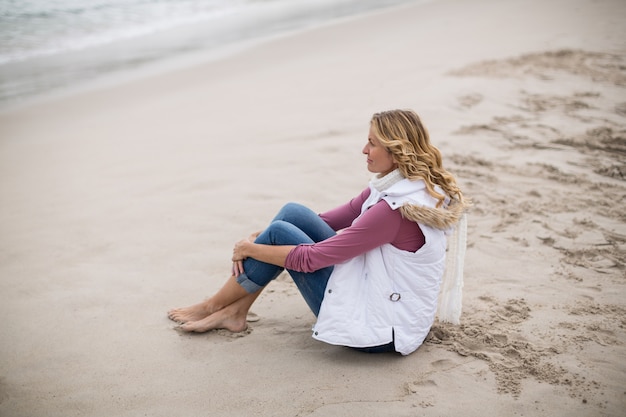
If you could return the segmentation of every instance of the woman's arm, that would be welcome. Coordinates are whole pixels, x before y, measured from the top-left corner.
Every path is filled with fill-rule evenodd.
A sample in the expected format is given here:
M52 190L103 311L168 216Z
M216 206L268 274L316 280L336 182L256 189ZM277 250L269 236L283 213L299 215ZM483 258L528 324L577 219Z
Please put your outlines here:
M255 244L254 241L261 232L255 232L246 239L242 240L234 245L232 261L233 263L232 271L233 275L238 276L244 272L243 264L243 260L249 257L256 259L262 262L273 264L279 266L284 267L287 254L296 246Z
M320 216L333 230L337 231L349 227L357 216L358 217L361 212L361 207L364 202L369 196L371 191L368 187L357 196L350 200L349 202L320 214Z
M340 263L387 243L390 243L399 249L413 252L419 249L424 243L424 237L418 225L410 220L403 218L399 210L392 210L387 203L382 200L368 209L356 222L338 234L321 242L310 245L299 245L290 252L285 262L288 269L305 272L311 272L327 266Z
M292 249L296 247L295 245L270 245L254 243L247 239L245 239L235 244L233 251L233 262L239 262L249 257L267 263L283 267L285 266L285 261L287 256Z
M244 272L243 265L243 260L250 257L266 263L284 267L286 259L289 253L295 246L283 246L256 244L254 242L256 238L261 232L258 232L251 235L248 239L238 242L233 250L233 263L232 272L236 276ZM321 214L320 217L335 231L348 227L352 222L360 213L361 206L370 193L369 187L345 204Z

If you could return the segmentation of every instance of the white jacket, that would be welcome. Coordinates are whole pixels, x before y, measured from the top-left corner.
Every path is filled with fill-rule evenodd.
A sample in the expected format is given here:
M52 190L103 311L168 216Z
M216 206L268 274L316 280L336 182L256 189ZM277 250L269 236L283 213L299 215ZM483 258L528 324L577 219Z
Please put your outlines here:
M444 231L420 224L421 229L425 237L425 244L416 252L407 252L386 244L335 266L329 279L317 322L313 329L313 338L331 344L355 347L366 347L382 345L394 341L395 349L403 355L408 355L421 345L434 321L440 285L445 265L446 239ZM390 187L382 193L370 186L371 194L361 207L361 213L382 199L393 209L398 209L405 203L435 208L436 200L427 193L424 182L404 179Z

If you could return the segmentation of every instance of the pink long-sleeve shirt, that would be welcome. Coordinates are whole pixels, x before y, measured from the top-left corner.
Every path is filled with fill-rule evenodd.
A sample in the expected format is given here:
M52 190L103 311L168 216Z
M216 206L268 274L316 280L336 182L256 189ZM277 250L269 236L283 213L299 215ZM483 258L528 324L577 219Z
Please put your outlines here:
M285 262L285 268L302 272L311 272L325 267L343 262L382 245L388 243L399 249L414 252L423 246L425 242L424 236L418 224L402 217L400 210L392 210L385 201L381 200L366 210L358 221L352 224L355 219L361 214L361 207L370 194L370 189L366 188L362 193L345 204L319 215L333 230L342 232L326 240L313 244L301 244L290 251Z

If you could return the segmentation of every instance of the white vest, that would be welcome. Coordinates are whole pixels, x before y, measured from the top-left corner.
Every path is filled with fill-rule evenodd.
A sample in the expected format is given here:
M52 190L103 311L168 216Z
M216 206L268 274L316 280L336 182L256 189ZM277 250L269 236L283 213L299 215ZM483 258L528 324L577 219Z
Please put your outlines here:
M440 285L445 265L446 241L444 231L420 224L420 228L425 236L425 244L416 252L402 251L388 243L335 266L328 282L316 325L313 329L313 338L331 344L355 347L367 347L387 344L393 340L397 351L407 356L421 345L434 321ZM371 206L382 199L394 210L406 203L434 207L437 201L427 193L424 182L404 179L380 193L370 185L371 194L361 207L361 214Z

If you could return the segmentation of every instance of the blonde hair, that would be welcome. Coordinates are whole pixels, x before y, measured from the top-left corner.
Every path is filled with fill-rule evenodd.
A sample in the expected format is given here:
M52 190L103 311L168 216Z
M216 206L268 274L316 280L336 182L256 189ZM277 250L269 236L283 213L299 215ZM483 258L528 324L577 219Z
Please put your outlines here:
M436 147L431 144L430 137L419 116L413 110L393 110L373 114L371 122L372 130L376 137L392 156L404 178L412 180L422 179L425 183L427 192L438 201L436 208L442 207L447 195L452 200L446 212L448 219L445 223L456 223L462 214L471 204L464 197L453 175L443 167L441 153ZM402 212L405 217L417 221L413 207L409 205L402 208ZM445 195L443 195L435 189L436 184L444 191Z

